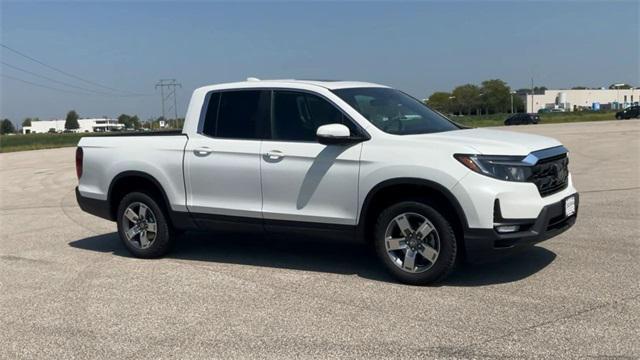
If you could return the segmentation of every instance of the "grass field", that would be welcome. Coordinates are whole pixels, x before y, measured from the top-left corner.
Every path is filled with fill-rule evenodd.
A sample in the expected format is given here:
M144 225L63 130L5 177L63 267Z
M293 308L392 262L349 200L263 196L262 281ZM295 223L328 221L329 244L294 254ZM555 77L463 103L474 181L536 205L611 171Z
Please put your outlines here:
M541 124L554 123L577 122L611 120L615 119L615 112L608 111L606 112L580 112L558 113L548 113L540 114ZM468 116L455 116L451 117L452 120L464 125L474 127L499 126L503 125L505 119L509 117L509 114L496 114L492 115Z
M86 136L99 136L103 134L95 133L88 133L48 134L32 134L0 135L0 152L8 152L32 150L52 148L76 146L81 137ZM593 121L612 120L615 116L613 112L574 112L570 113L550 113L541 115L541 123L557 123L572 122ZM464 125L474 127L501 126L509 114L497 114L495 115L467 116L452 117L452 120Z
M81 137L86 136L95 136L98 134L86 133L81 133L53 134L48 133L44 134L27 134L5 135L0 136L0 152L8 152L32 150L52 148L76 146Z

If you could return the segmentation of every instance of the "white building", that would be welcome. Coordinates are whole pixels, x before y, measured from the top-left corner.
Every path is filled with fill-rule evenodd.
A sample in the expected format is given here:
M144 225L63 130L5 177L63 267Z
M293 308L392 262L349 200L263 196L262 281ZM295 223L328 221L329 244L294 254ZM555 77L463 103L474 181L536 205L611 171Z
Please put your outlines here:
M633 89L568 89L546 90L544 94L526 95L527 112L531 113L535 113L542 109L554 109L562 111L574 111L586 108L594 110L605 109L622 109L640 102L640 88Z
M118 123L118 119L98 118L92 118L88 119L78 119L79 129L71 130L74 132L100 132L124 129L124 124ZM32 133L65 132L65 124L66 120L62 119L60 120L32 121L30 126L25 126L21 129L24 134Z

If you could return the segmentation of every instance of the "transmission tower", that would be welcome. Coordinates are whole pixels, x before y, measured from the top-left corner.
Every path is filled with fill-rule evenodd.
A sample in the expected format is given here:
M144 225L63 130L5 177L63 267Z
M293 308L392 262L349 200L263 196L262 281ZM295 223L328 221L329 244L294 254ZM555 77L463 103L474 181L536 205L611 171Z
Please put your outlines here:
M167 114L173 113L174 117L172 119L177 120L178 118L177 103L176 88L179 87L181 88L181 84L176 82L176 79L161 79L155 86L156 89L160 88L162 104L162 115L165 120L167 120Z

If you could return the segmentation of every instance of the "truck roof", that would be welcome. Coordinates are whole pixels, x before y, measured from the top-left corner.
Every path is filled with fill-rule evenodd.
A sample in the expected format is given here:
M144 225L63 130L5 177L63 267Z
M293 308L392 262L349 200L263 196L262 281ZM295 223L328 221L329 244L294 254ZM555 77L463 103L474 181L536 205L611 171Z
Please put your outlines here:
M245 81L228 83L224 83L205 86L198 89L209 91L210 90L217 90L231 88L273 87L283 86L284 87L296 88L296 85L309 85L321 87L331 90L347 88L368 87L387 87L387 86L374 83L357 81L331 80L326 80L290 79L285 79L263 80L255 78L249 78Z

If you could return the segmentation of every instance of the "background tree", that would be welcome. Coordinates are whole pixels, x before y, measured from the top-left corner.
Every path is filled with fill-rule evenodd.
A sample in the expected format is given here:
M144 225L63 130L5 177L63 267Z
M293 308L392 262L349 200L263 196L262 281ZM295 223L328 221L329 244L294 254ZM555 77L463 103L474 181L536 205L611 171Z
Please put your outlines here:
M12 122L8 119L4 118L0 123L0 134L5 134L14 133L15 131L15 127Z
M32 125L32 119L29 117L28 117L24 119L21 125L23 126L21 127L30 126Z
M549 89L545 86L539 86L534 87L534 93L535 95L539 95L544 94L546 90L548 90Z
M447 92L435 92L427 99L426 104L430 107L443 113L447 113L451 112L452 94Z
M481 91L483 95L481 98L483 103L483 107L487 113L505 113L510 111L510 88L503 80L498 79L489 80L483 81Z
M523 99L523 97L515 95L514 93L513 100L514 108L514 112L525 112L526 110L526 105Z
M126 114L122 114L118 116L118 123L123 124L126 128L130 127L128 125L130 121L130 116Z
M121 114L118 118L118 122L126 126L125 127L125 128L130 129L137 129L141 127L140 121L137 115L131 116L127 114Z
M454 106L457 112L467 114L465 115L470 115L473 110L477 111L481 104L481 98L480 100L481 92L478 86L471 84L465 84L455 88L452 93Z
M140 125L140 120L137 115L135 115L130 118L130 120L131 126L135 129L136 129L140 128L141 124Z
M180 118L176 119L172 119L168 121L168 127L174 129L182 129L184 125L184 118Z
M79 125L78 121L79 117L75 110L72 110L67 113L65 124L65 129L69 130L78 129L79 129Z

